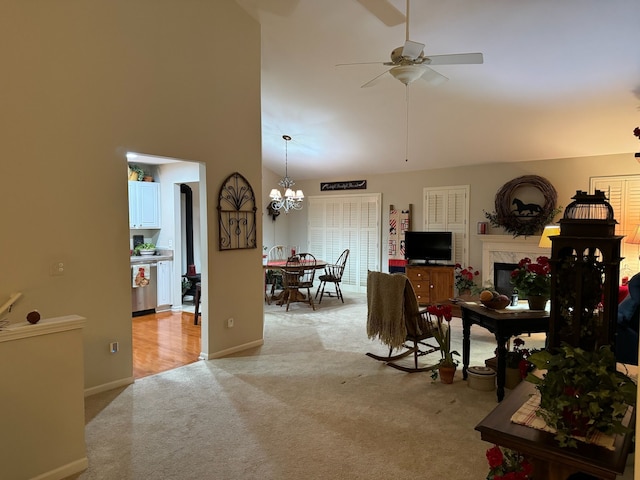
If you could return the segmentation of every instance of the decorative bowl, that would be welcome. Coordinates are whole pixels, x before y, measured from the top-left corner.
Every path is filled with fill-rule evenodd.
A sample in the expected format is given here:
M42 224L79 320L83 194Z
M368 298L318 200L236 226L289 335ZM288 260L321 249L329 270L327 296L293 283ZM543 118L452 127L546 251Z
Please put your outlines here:
M139 252L141 256L148 256L155 255L156 250L154 249L147 250L143 249L140 249Z
M506 297L502 298L498 297L488 301L481 301L481 302L484 306L488 308L497 310L506 308L510 303L510 299Z

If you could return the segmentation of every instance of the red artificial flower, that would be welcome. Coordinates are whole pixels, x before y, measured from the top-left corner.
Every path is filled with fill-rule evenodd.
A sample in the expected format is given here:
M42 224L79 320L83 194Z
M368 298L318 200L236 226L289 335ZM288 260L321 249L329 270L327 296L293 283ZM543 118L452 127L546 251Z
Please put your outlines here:
M440 319L444 318L446 321L450 322L452 318L452 309L451 305L429 305L427 308L428 313L433 315Z
M486 455L490 468L493 469L498 467L502 464L504 459L502 451L499 446L495 445L495 446L487 450Z

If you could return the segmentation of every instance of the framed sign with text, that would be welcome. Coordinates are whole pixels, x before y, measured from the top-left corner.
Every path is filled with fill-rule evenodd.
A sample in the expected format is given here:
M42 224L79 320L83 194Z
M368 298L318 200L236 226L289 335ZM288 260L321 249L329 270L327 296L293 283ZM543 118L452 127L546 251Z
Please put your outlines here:
M356 180L354 181L326 182L321 182L320 187L321 191L349 190L366 189L367 184L367 180Z

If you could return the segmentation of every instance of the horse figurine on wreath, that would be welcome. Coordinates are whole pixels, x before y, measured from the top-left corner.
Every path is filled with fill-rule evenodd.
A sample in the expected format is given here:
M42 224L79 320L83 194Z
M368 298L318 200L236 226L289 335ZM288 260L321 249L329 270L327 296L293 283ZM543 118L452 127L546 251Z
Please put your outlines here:
M517 198L513 198L512 205L516 205L515 210L519 216L531 216L536 216L542 213L542 208L540 205L532 203L526 204L522 201ZM526 215L525 212L529 212Z

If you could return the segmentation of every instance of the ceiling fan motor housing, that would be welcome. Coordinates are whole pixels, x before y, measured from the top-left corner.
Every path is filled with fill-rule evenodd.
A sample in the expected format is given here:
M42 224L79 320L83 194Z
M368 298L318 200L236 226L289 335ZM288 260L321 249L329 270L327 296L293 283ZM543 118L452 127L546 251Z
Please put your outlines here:
M400 64L405 58L403 55L404 46L400 46L392 50L391 54L390 55L391 61L395 64ZM421 52L419 56L416 58L418 59L422 58L424 56L424 52ZM415 60L417 59L413 59L411 60Z

